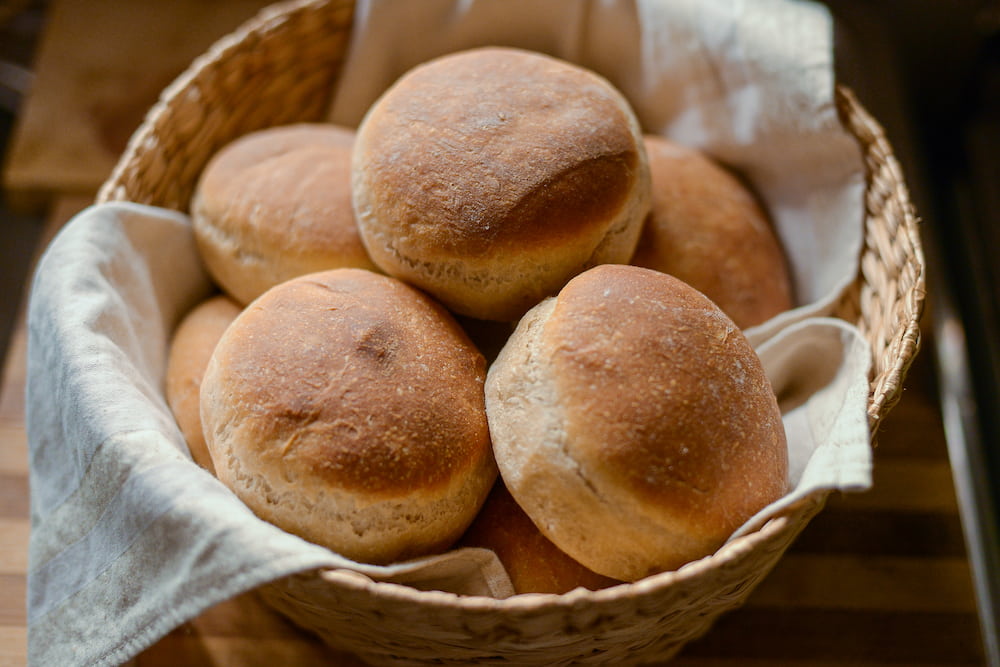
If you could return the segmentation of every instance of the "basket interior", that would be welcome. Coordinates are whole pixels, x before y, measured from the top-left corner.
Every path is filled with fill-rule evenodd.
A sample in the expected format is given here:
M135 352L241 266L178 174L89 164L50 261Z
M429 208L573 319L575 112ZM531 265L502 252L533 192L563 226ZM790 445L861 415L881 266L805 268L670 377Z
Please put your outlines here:
M441 627L457 626L491 641L529 642L529 647L550 641L545 654L555 664L561 660L560 649L551 645L552 624L591 636L602 630L606 647L626 647L623 656L636 649L635 641L622 643L623 636L636 634L636 614L647 620L665 643L654 652L664 656L706 629L718 614L738 603L769 570L826 499L820 493L707 558L679 570L601 591L579 591L563 596L519 596L506 600L464 598L361 579L353 573L334 571L291 578L263 589L271 603L310 629L334 638L344 625L362 629L345 648L378 650L383 659L399 647L381 648L387 629L409 648L425 645L427 659L453 638L412 636L426 627L412 624L414 615L430 613ZM215 151L242 134L270 126L323 119L349 42L354 3L347 0L294 2L274 6L214 46L167 89L135 135L98 197L98 202L127 201L186 211L200 172ZM848 89L837 88L840 117L862 147L867 172L865 236L858 278L839 304L836 314L857 326L872 346L873 364L867 413L873 433L898 399L905 374L919 346L919 321L924 299L924 265L916 220L898 164L881 128ZM664 632L685 609L698 608L694 621L677 622L675 633ZM578 645L568 641L564 655L577 655ZM474 657L458 650L455 655L459 661Z

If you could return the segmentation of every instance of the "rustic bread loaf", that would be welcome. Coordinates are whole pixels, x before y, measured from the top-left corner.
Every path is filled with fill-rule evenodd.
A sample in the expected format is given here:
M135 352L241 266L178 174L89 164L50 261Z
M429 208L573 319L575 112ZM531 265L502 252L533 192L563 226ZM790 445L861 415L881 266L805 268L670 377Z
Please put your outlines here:
M591 269L570 281L557 297L545 300L526 315L490 369L486 386L486 403L497 464L512 495L546 537L586 568L615 579L631 581L712 553L746 520L787 491L787 450L777 399L755 353L736 325L701 293L667 274L632 266L605 265Z
M504 566L516 593L546 593L561 594L577 588L597 590L621 583L613 579L594 573L562 552L547 538L538 529L509 493L502 480L498 480L479 513L459 542L461 546L479 547L492 550Z
M420 65L403 76L372 105L358 129L353 158L353 199L362 240L375 263L384 271L428 291L455 312L479 319L513 321L580 271L599 263L628 263L649 207L649 176L639 123L625 98L608 81L581 67L542 54L508 48L480 48L448 55Z
M217 295L206 300L194 307L180 322L171 339L165 377L165 396L186 441L195 462L210 471L214 470L202 430L200 415L200 387L204 373L215 346L225 331L241 310L241 306L226 295Z
M302 276L278 285L250 304L222 335L206 371L201 390L201 412L206 439L218 475L257 515L292 533L359 561L380 564L443 550L457 540L476 514L496 478L484 408L485 361L452 317L428 296L390 277L358 269L339 269Z
M192 202L192 225L202 258L217 284L244 305L276 284L306 273L344 267L375 269L361 243L353 213L350 186L350 160L355 131L330 124L304 123L264 129L241 137L218 152L201 173Z
M645 144L651 172L652 207L631 263L671 274L693 286L711 299L742 329L759 324L793 306L793 288L783 248L765 211L752 192L735 175L700 151L654 136L646 135Z

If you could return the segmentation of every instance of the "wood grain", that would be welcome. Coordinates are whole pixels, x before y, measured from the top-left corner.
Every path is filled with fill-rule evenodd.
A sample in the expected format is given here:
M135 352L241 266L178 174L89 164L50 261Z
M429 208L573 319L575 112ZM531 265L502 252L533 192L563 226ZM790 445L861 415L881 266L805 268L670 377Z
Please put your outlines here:
M934 667L984 664L974 598L938 406L929 343L910 371L905 394L881 428L875 466L875 487L870 493L836 495L815 519L742 608L722 617L706 636L688 645L672 665L679 667L735 667L785 665L796 667L874 667L889 666ZM221 604L175 629L131 662L142 667L166 665L272 667L276 665L361 665L356 658L332 651L267 607L253 591ZM0 667L26 663L25 600L29 525L27 500L28 455L23 420L25 333L22 319L6 361L0 397ZM88 199L61 199L53 210L46 239Z
M89 0L85 3L63 0L50 3L34 66L36 77L22 110L7 159L3 179L10 205L25 211L40 210L56 195L94 193L110 172L127 141L164 88L219 37L230 32L270 2L266 0L174 0L162 3L156 0Z

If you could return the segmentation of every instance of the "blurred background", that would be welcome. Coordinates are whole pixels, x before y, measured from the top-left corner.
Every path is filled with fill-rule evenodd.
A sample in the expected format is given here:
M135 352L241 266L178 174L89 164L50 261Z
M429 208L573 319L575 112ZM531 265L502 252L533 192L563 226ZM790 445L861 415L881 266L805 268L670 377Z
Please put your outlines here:
M1000 473L1000 223L1000 2L977 0L827 0L836 19L839 76L883 125L901 163L919 216L929 270L923 348L908 391L925 393L926 409L935 413L913 428L895 425L918 414L907 394L886 429L903 431L898 448L921 448L916 439L941 435L947 458L960 553L966 568L978 629L957 631L948 642L974 644L950 654L957 664L997 663L998 529ZM0 0L0 157L3 171L0 193L0 349L9 357L15 349L27 282L36 253L58 226L90 201L157 94L200 53L267 3L262 0L194 0L117 2L113 0ZM929 542L951 529L938 529L919 538ZM27 492L25 482L4 497ZM805 532L803 549L810 549L811 532ZM927 628L943 626L925 618ZM917 664L899 656L900 664Z

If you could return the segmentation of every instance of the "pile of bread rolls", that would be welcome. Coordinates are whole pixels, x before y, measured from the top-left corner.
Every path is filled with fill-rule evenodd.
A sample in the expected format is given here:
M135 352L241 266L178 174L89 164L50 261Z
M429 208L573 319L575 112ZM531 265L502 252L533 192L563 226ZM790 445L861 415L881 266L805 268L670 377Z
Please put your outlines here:
M191 205L193 228L205 265L222 290L186 316L171 342L165 393L196 461L214 474L262 519L357 561L382 565L466 545L491 548L505 565L517 592L564 592L579 586L594 589L668 570L714 552L743 522L787 491L787 446L776 397L743 331L793 305L785 257L762 205L732 173L702 153L644 134L630 104L608 81L581 67L535 52L490 46L434 59L407 72L374 103L357 129L318 123L273 128L244 136L220 151L205 167Z

